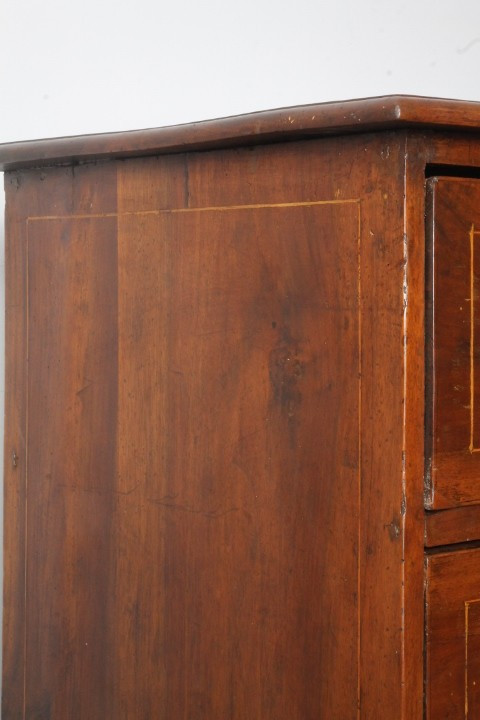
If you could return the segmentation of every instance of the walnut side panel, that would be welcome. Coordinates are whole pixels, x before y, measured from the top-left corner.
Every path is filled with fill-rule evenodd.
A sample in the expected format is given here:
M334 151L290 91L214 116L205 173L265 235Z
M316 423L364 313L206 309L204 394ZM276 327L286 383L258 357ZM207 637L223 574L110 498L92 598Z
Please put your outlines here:
M40 170L21 173L8 173L5 177L7 203L6 224L6 348L7 352L6 371L5 481L4 585L2 715L12 720L24 718L27 710L25 701L27 632L26 613L27 597L25 583L27 565L26 561L27 505L26 499L27 451L27 378L28 356L27 327L27 248L27 218L31 215L38 215L79 212L108 212L116 209L116 168L112 165L94 165L83 168L52 168L46 173Z
M25 300L26 296L25 228L24 211L8 174L4 180L7 200L6 223L6 321L5 325L6 345L5 388L4 489L4 581L3 620L2 715L15 720L23 719L25 585L24 578L25 535L24 522L25 494L25 429L26 320Z
M29 349L27 423L26 588L26 649L25 694L26 717L108 718L109 668L112 656L109 613L110 573L112 568L111 531L116 442L117 390L117 293L116 222L110 218L78 220L28 222L28 343Z
M411 617L421 617L421 548L405 562L405 537L411 546L424 525L405 495L405 447L410 478L422 460L418 445L404 433L406 328L404 286L407 257L403 240L404 135L384 133L381 137L365 136L105 164L16 174L29 201L37 259L55 312L39 309L65 339L60 361L65 364L69 346L83 347L69 365L73 407L57 402L50 429L29 417L29 441L33 450L44 431L59 450L57 479L37 486L38 499L57 519L52 527L30 506L28 537L36 538L27 575L40 592L40 607L29 600L27 672L31 711L64 713L84 681L92 697L81 699L90 717L161 718L266 717L339 718L421 718L421 639L415 644ZM89 645L70 653L68 683L58 690L44 683L61 676L65 650L96 627L101 637L101 656L109 665L95 673L88 664ZM56 634L46 635L51 616L61 628L58 660L49 652L50 670L37 682L31 671ZM71 296L55 267L56 246L66 262L70 254L80 282ZM63 600L39 590L61 575L55 559L68 570ZM409 383L415 384L423 346L410 335ZM94 369L94 385L80 384L81 367L90 367L89 346L105 361ZM48 375L48 354L35 353L38 378ZM91 455L78 456L81 447L95 448L103 471L97 476ZM96 326L110 344L109 361L95 341ZM421 414L420 400L407 406L411 423ZM47 451L36 462L37 472L49 473ZM40 416L41 386L29 386ZM412 264L409 271L413 290L422 283ZM101 289L96 271L102 267L108 287ZM74 252L72 244L87 242L88 251ZM73 446L78 462L69 457L65 447ZM91 396L98 382L103 396ZM57 189L52 177L64 178Z
M133 553L140 579L134 601L139 616L151 619L134 633L136 662L144 669L153 653L159 654L166 676L152 672L141 702L146 718L160 702L166 716L221 717L236 707L233 717L310 716L328 706L331 717L356 717L358 688L345 693L344 677L357 678L357 587L358 529L342 536L342 551L333 566L326 560L338 543L335 506L358 518L359 428L358 203L199 211L136 220L106 217L29 221L30 368L29 373L29 465L35 472L28 484L27 583L27 711L59 717L85 711L93 718L125 713L107 689L118 685L110 675L112 666L134 690L124 638L132 637L122 577L123 559ZM138 284L143 290L136 323L148 307L155 308L153 334L160 333L158 356L129 341L119 315L119 341L116 337L116 295L122 297ZM136 427L122 421L151 403L160 415L159 435L145 442L152 425ZM132 244L125 283L115 291L117 272L115 229L118 220L123 245ZM112 362L118 353L123 367L130 353L138 369L134 376L119 375L121 403L115 411L117 373ZM231 674L239 656L248 674L236 688ZM135 517L141 522L143 543L132 543ZM328 628L334 625L342 643L327 644ZM165 560L150 554L161 537ZM317 526L323 526L322 543L311 543ZM328 667L328 682L318 683L320 667ZM63 686L59 677L69 657L69 673ZM143 576L149 580L149 593L139 593ZM148 356L150 373L138 385ZM344 264L344 256L353 250L356 262ZM164 567L157 580L151 568ZM344 418L341 429L330 417ZM116 461L109 453L123 447ZM165 351L169 360L167 376L164 371ZM269 687L284 688L272 697ZM50 422L38 422L45 411ZM197 688L185 696L182 687ZM223 613L227 626L217 624ZM338 296L337 276L343 279ZM283 214L279 225L273 213ZM146 452L150 460L141 470Z

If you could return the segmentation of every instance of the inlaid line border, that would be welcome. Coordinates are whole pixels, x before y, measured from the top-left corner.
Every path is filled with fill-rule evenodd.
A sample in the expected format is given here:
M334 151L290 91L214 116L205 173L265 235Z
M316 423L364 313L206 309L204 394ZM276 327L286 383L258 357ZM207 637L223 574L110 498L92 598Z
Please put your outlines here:
M362 329L362 277L361 268L362 233L361 198L341 199L277 203L249 204L238 205L177 208L151 210L82 214L65 214L41 216L27 216L25 220L26 228L26 367L26 397L25 460L26 464L25 479L25 535L24 584L25 588L24 611L24 681L23 720L27 720L26 715L27 687L27 589L28 567L28 437L29 407L28 384L29 352L29 303L30 299L29 276L29 225L34 222L103 219L140 216L158 216L172 214L183 214L197 212L219 212L260 209L273 209L322 206L329 205L357 205L357 315L358 337L357 349L358 353L358 445L357 454L358 458L357 491L358 512L357 587L357 720L361 719L361 592L362 490Z

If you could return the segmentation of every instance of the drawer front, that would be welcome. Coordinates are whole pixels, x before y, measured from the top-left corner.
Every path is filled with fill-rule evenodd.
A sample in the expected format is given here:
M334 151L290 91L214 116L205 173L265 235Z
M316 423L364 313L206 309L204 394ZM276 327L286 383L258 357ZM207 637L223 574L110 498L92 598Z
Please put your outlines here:
M427 246L429 250L427 264L427 405L426 471L427 483L426 503L429 508L438 509L480 503L480 180L448 178L435 178L428 181Z
M426 617L426 650L427 654L426 693L426 720L472 720L480 717L480 549L434 555L427 559Z

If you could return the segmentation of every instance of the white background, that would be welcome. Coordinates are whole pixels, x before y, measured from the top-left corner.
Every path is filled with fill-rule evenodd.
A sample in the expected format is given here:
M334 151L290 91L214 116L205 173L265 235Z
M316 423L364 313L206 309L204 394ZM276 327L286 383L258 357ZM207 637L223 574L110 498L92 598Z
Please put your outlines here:
M0 142L64 135L151 127L283 106L392 93L403 93L480 100L480 0L244 0L240 3L229 0L84 0L74 3L67 0L0 0ZM0 310L0 358L3 358L3 306ZM0 269L0 296L3 300L3 260ZM0 400L3 406L3 385Z

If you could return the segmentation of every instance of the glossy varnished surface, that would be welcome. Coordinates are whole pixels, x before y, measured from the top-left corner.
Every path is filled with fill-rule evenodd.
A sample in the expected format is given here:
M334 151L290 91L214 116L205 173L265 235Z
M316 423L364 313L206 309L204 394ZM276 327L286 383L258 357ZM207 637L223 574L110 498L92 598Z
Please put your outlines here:
M409 127L479 130L480 122L480 103L412 96L392 95L279 109L162 128L11 143L0 145L0 170L75 162L85 162L107 158L152 155L229 146L248 145L271 142L286 141L325 135Z
M33 709L53 702L50 714L109 717L125 714L124 703L108 707L108 683L127 679L115 638L124 635L123 649L138 669L138 696L129 709L133 718L141 697L145 719L161 712L166 717L312 716L318 707L335 707L339 717L355 716L357 691L340 695L341 675L335 673L323 687L316 677L328 667L341 667L348 676L356 677L357 593L340 578L356 576L358 533L343 534L343 551L332 568L330 543L335 543L335 507L342 507L358 524L359 392L358 263L342 264L343 255L357 249L358 204L319 205L209 210L69 220L38 220L29 222L29 418L29 463L36 475L29 483L30 517L28 541L33 549L48 548L48 566L34 553L27 576L31 606L26 612L37 632L28 644L27 679ZM73 657L64 707L59 693L45 701L61 654ZM38 602L43 588L60 587L61 610L51 606L54 598ZM346 415L347 407L354 417L342 434L326 417ZM64 597L75 598L83 612L65 614ZM346 642L324 643L331 623ZM321 513L325 535L321 543L311 542ZM61 618L55 634L44 613ZM319 439L325 450L316 462L313 453ZM321 611L327 597L337 597L337 604ZM338 229L348 245L332 243ZM46 425L35 421L42 411L51 419ZM331 277L343 276L341 295ZM237 663L243 668L232 684L232 672ZM344 458L344 469L336 469L336 457ZM50 496L47 516L41 498ZM157 679L159 661L166 670ZM67 527L72 540L64 546ZM34 669L40 657L42 673Z
M7 334L3 716L8 720L124 719L226 720L360 719L419 720L423 717L424 548L451 544L451 552L428 551L426 696L428 720L477 716L478 549L454 551L453 544L479 540L476 403L476 231L480 180L461 178L480 168L478 135L457 132L479 128L478 104L394 97L282 110L182 127L4 146L0 151L4 164L69 166L7 172ZM427 506L444 509L423 512L424 449L427 453L427 481ZM425 174L439 176L439 169L456 178L430 179L425 205ZM342 133L350 136L308 140L312 136ZM350 133L371 128L383 131L375 135ZM180 152L223 146L214 152ZM425 317L425 257L428 307ZM95 156L112 161L87 164Z
M70 718L182 718L186 720L239 719L421 717L418 636L404 623L405 586L414 602L414 586L404 579L403 547L408 517L402 481L404 466L404 296L405 250L402 238L404 136L381 137L349 138L271 147L149 159L7 174L10 231L15 250L9 261L10 327L17 330L10 344L11 414L7 421L6 451L18 455L15 467L7 466L6 598L3 707L8 720L23 717L23 710L42 720ZM402 691L402 652L411 655L409 693ZM412 403L409 414L421 414L423 408ZM411 270L413 287L422 278Z
M428 337L430 361L428 369L429 405L427 419L427 473L431 476L427 504L434 509L480 503L480 365L479 361L480 325L480 308L478 302L478 280L480 273L480 254L478 247L480 232L480 181L455 178L434 178L429 181L428 239L431 244L429 255L430 272L429 305L429 320L432 330Z
M28 320L27 339L29 348L27 444L26 585L26 717L109 717L105 699L111 671L109 598L113 515L116 481L116 426L118 413L117 388L117 276L110 271L117 266L116 225L113 219L28 223Z
M428 511L425 515L425 544L428 548L480 540L480 506L475 505L436 511Z
M478 681L480 668L480 549L432 555L427 561L426 615L426 720L469 720L477 717L480 710L480 685Z

